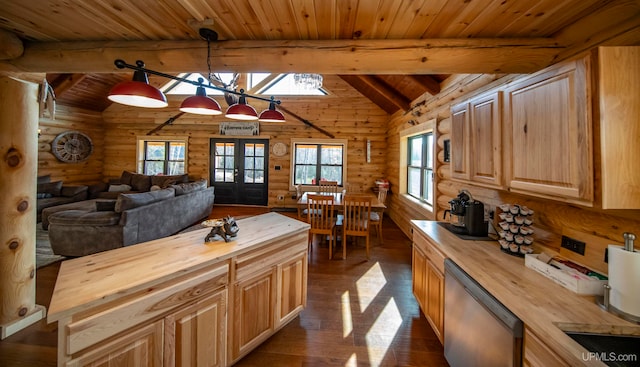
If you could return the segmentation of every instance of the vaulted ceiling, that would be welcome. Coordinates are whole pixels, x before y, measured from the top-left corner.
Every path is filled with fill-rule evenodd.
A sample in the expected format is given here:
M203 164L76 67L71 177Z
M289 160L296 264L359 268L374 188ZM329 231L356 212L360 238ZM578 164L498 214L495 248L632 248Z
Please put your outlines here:
M337 75L390 114L410 107L410 102L425 93L436 94L447 76L454 73L521 73L535 71L599 44L640 44L640 2L633 0L527 0L179 0L101 0L0 0L0 73L46 73L60 102L100 111L109 106L105 96L112 85L131 76L129 71L124 73L113 66L115 57L130 61L143 58L149 67L169 73L181 71L202 71L206 46L198 34L200 27L215 30L219 36L213 47L211 58L215 72L315 72Z

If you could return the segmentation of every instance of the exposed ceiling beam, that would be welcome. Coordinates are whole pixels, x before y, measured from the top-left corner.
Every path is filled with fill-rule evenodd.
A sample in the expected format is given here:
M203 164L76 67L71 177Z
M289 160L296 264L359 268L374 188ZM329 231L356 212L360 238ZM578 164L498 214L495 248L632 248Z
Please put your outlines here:
M552 39L437 39L415 40L322 40L300 41L282 40L272 41L223 41L212 43L212 67L217 72L314 72L328 74L440 74L463 73L527 73L539 70L557 61L556 56L564 50ZM120 71L113 65L114 59L123 59L132 65L137 60L143 60L149 68L167 73L196 72L206 70L207 47L204 41L116 41L108 42L26 43L24 53L20 58L0 62L0 72L98 73Z
M7 60L14 59L19 57L23 54L24 48L22 41L14 34L10 32L0 29L0 60Z
M439 82L432 77L428 75L410 75L408 77L414 80L418 83L425 87L431 95L437 95L440 91L440 86Z
M55 95L58 97L62 96L66 91L70 89L77 84L81 82L85 78L87 74L61 74L54 80L50 83L54 90Z
M369 75L363 75L361 76L357 76L363 83L373 89L377 93L396 106L400 109L405 110L409 110L411 101L409 99L405 98L396 91L388 86L386 83L380 81L373 76Z

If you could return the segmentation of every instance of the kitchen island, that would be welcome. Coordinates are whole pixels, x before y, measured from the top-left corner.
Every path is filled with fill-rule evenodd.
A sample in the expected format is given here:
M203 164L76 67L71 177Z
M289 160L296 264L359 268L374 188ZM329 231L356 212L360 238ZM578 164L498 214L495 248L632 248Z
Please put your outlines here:
M200 229L132 246L65 261L61 266L49 309L48 322L58 322L58 366L104 365L113 362L134 366L150 366L229 365L241 358L298 315L306 305L307 284L308 224L276 213L269 213L237 221L240 231L230 242L221 240L203 243L210 228Z
M414 293L425 295L422 300L416 296L437 335L441 336L442 324L446 329L446 321L442 315L442 293L444 289L442 279L444 258L451 259L521 320L524 324L523 366L558 366L562 365L579 366L605 366L601 361L564 333L563 330L630 335L640 335L640 326L623 320L605 311L598 306L593 296L579 296L524 265L524 259L502 253L497 241L480 241L462 240L434 221L412 220L414 248L413 270L414 282ZM416 271L423 271L427 278L416 278Z

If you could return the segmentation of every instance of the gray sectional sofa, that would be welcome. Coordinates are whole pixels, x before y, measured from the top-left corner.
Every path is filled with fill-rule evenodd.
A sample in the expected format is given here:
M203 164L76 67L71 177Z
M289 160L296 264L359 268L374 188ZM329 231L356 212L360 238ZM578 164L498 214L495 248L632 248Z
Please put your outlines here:
M59 255L76 257L136 244L172 235L196 223L210 214L213 206L214 196L214 187L207 187L206 179L195 182L172 184L163 189L137 193L120 193L116 199L106 199L92 200L93 205L79 205L77 209L72 209L54 212L48 216L50 242L54 253Z
M44 209L60 205L86 200L88 193L88 186L84 185L64 185L62 181L58 181L52 182L49 174L44 176L38 176L37 181L37 197L36 201L37 217L37 222L41 222L42 213Z

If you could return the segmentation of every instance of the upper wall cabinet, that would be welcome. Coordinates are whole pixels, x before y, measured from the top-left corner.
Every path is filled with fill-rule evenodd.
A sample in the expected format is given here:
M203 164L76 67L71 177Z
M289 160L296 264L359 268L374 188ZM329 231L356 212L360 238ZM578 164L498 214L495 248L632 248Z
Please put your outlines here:
M558 64L506 86L504 111L505 121L505 148L506 181L511 191L556 199L591 206L593 202L593 139L591 125L591 103L589 99L590 77L590 58L586 57L578 60Z
M638 164L640 157L640 47L602 47L597 50L596 66L597 74L597 96L595 129L599 131L600 145L602 209L640 209L640 170Z
M493 91L474 98L467 102L453 106L451 113L452 128L451 132L452 178L457 179L468 180L485 186L502 187L502 137L501 132L502 126L501 111L502 92Z

